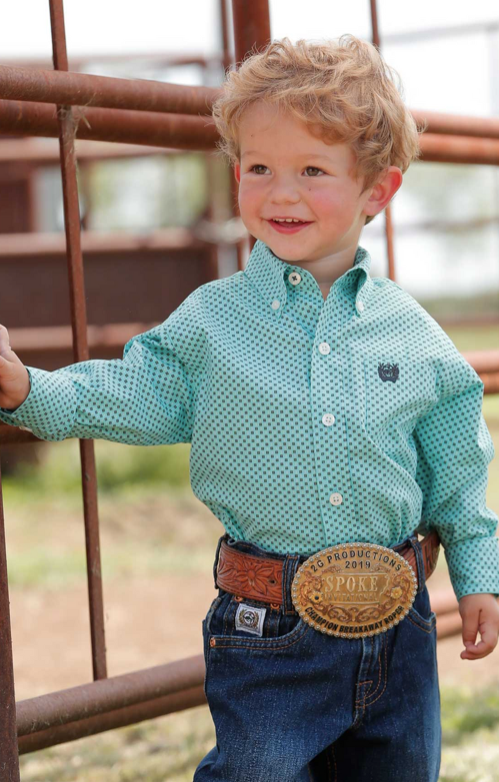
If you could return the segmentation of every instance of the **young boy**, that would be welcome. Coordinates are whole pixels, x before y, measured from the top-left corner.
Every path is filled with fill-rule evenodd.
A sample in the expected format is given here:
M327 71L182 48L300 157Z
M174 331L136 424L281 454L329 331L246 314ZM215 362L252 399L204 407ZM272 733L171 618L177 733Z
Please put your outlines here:
M28 427L41 439L101 438L133 444L191 443L191 480L194 493L225 525L215 556L214 575L219 591L203 622L207 698L218 742L197 767L194 782L282 782L323 780L435 782L440 766L441 736L435 622L426 583L435 566L441 539L463 622L464 660L484 657L496 647L499 628L499 558L496 515L486 506L487 467L495 451L481 411L484 384L440 327L412 297L389 278L371 278L369 253L357 244L363 227L384 209L402 184L402 175L418 154L418 129L392 81L390 70L374 47L351 36L321 43L276 41L229 73L214 111L223 151L235 165L242 221L257 240L244 271L199 287L159 326L128 341L121 360L89 360L52 372L24 367L9 346L6 328L0 328L0 420Z

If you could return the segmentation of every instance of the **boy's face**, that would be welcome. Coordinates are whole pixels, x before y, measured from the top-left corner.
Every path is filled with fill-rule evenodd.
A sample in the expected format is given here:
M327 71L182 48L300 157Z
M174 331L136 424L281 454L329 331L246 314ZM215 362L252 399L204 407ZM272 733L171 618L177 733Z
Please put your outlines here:
M240 126L240 163L235 165L235 176L239 183L239 207L242 219L250 234L266 243L278 258L292 262L316 260L351 248L355 251L367 214L378 214L402 182L402 172L396 167L389 167L390 174L384 185L377 185L360 195L363 183L352 178L351 171L355 161L354 152L344 143L328 144L311 134L305 123L292 115L258 101L245 111ZM271 219L276 217L295 218L304 221L304 225L287 228Z

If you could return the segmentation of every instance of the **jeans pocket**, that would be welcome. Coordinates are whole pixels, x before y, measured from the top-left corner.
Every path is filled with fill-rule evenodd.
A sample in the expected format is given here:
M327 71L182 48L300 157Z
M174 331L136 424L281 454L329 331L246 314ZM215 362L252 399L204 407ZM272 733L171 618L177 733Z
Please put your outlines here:
M230 593L224 593L222 589L220 598L211 614L210 621L206 623L206 629L210 637L210 645L223 646L240 646L246 648L276 648L283 647L297 640L310 628L296 612L289 614L284 614L282 609L273 608L270 604L250 599L238 599Z
M416 594L414 602L405 618L410 619L418 628L427 633L431 633L436 628L436 613L431 608L428 590L425 584L422 591Z

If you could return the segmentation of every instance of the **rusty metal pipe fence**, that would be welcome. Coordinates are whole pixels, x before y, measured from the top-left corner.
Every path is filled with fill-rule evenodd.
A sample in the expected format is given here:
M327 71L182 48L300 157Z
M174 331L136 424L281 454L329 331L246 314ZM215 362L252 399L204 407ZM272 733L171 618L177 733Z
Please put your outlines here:
M54 71L0 65L0 134L59 137L74 361L87 360L89 354L76 167L75 138L128 143L174 149L212 150L218 137L211 116L211 106L219 90L140 80L130 80L68 72L63 0L49 0L53 49ZM0 476L0 696L0 781L18 782L20 754L205 703L203 654L121 676L107 677L96 474L93 440L80 440L80 446L93 674L94 682L15 703L3 507ZM499 120L456 116L413 110L415 120L428 123L421 140L422 160L499 165ZM236 63L241 61L249 51L263 48L271 38L268 0L232 0ZM466 356L484 380L486 393L499 393L499 351L480 351ZM439 639L461 631L456 598L446 595L434 607L439 616L438 635ZM0 442L31 442L36 439L30 432L1 425ZM225 0L220 0L224 67L231 65ZM391 215L387 206L386 225L390 276L394 278ZM375 0L370 0L373 29L373 43L379 47ZM239 269L244 264L238 247Z

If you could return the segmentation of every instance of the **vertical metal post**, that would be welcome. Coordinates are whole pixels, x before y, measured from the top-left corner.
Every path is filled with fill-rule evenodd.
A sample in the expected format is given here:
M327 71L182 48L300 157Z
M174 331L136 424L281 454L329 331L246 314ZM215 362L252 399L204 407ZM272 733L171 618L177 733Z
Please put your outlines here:
M66 239L74 352L75 362L89 359L83 266L80 231L80 222L74 141L74 121L71 107L57 105ZM80 440L80 449L85 530L93 673L94 679L106 678L107 674L99 533L97 499L97 488L94 447L92 440ZM63 0L49 0L52 37L54 69L67 71L68 67L63 6Z
M20 782L20 777L16 717L16 710L10 617L5 534L1 478L0 474L0 705L0 782Z
M234 63L234 59L231 50L229 39L228 6L227 7L228 0L219 0L220 16L221 40L223 55L223 61L224 71L227 71ZM238 184L235 178L232 166L229 173L230 179L230 212L232 217L239 216L238 199ZM247 242L246 238L237 242L235 247L237 256L237 270L242 271L244 267L245 255L245 249Z
M395 269L394 246L393 238L394 236L391 206L389 203L385 208L385 231L388 262L388 277L395 282ZM381 54L380 39L377 12L377 7L376 0L370 0L371 19L372 29L372 42Z
M227 0L219 0L220 20L221 39L222 49L222 59L224 70L227 70L230 66L232 62L229 39L228 21L227 4Z
M260 51L271 41L269 4L267 0L253 0L249 2L245 0L232 0L234 34L235 52L236 63L240 63L248 52L255 48ZM256 241L255 237L249 236L249 248L251 252ZM238 248L238 262L241 263L240 251Z

